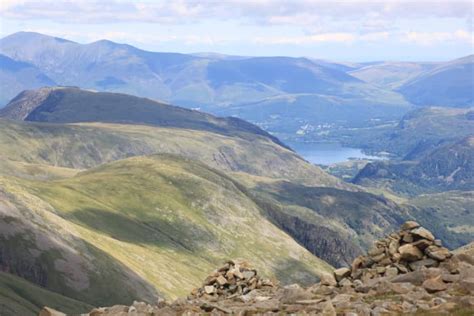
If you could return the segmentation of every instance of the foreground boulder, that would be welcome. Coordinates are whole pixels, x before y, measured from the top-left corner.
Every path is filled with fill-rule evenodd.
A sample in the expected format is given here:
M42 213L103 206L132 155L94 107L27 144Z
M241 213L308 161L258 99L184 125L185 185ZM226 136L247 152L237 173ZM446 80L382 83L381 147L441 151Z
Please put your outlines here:
M374 315L401 315L408 314L425 315L474 315L474 257L466 252L454 255L437 240L433 234L412 220L402 225L401 230L375 242L373 247L365 255L355 258L351 266L336 269L333 275L323 275L320 282L308 288L303 288L296 284L285 286L281 286L260 277L255 269L245 262L229 261L209 275L204 281L201 287L196 289L186 298L179 299L171 303L161 302L154 306L135 301L132 306L117 306L95 309L86 315L92 316L105 315L192 315L207 314L216 315L233 314L237 315L286 314L373 316ZM40 315L45 316L64 315L53 310L45 308Z

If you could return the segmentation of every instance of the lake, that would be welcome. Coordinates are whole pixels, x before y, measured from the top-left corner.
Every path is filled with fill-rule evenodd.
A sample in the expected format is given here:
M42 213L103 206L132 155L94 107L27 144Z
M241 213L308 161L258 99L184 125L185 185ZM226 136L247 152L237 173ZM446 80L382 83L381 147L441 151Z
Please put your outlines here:
M316 143L292 142L287 144L300 155L308 161L315 164L328 165L336 163L348 161L352 158L361 159L383 159L380 157L367 155L363 153L361 149L341 146L339 143Z

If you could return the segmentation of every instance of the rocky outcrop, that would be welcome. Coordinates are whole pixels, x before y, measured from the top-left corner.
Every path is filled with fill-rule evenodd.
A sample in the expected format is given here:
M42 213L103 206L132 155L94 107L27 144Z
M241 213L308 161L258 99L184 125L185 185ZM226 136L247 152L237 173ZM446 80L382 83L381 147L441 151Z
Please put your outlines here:
M0 117L3 117L14 120L24 120L39 106L47 99L52 91L62 88L60 87L54 87L52 88L43 88L35 90L26 90L22 92L18 95L4 108L0 110Z
M289 234L299 243L316 256L324 260L334 266L338 266L350 263L351 259L358 255L362 252L360 248L353 240L337 231L329 228L323 225L319 225L315 223L299 217L293 214L289 214L282 211L270 204L264 204L258 200L260 206L266 210L269 218L283 230Z
M132 306L116 306L96 309L85 315L196 315L210 313L214 315L232 314L239 315L299 314L320 315L377 315L426 314L469 315L474 309L474 258L467 253L453 254L443 247L433 234L415 222L409 221L404 224L399 232L377 241L367 254L356 258L350 267L336 269L333 275L323 275L320 282L308 288L303 288L296 284L286 286L282 286L263 279L245 262L230 261L209 275L200 288L196 289L186 298L181 298L171 303L159 302L156 307L135 301ZM54 310L42 310L41 316L55 316Z

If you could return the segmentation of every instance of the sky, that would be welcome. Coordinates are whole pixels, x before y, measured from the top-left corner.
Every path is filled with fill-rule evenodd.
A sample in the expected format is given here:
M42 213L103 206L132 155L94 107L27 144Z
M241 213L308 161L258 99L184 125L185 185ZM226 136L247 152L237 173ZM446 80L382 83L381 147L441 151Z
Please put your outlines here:
M107 0L97 1L79 0L75 1L49 0L38 1L0 0L0 37L21 31L32 31L68 39L81 43L89 43L101 39L130 44L146 50L189 53L204 52L251 56L299 56L342 61L368 61L391 60L416 61L445 61L474 53L473 21L474 1L422 1L389 0L381 1L359 0L333 1L305 0L201 0L137 1Z

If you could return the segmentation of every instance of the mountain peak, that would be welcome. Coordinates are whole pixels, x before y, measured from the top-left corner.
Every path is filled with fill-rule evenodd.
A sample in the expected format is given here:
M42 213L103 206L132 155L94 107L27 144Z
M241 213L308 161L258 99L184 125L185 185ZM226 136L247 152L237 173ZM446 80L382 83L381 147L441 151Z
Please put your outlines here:
M65 89L65 87L42 87L42 88L31 90L26 90L22 92L9 102L6 107L0 110L0 117L4 117L15 120L27 120L27 117L46 100L49 96L51 92L62 89Z
M77 43L72 41L58 37L48 35L36 32L22 31L21 31L9 35L1 39L2 42L7 41L21 41L42 40L53 40L58 42L67 43Z

